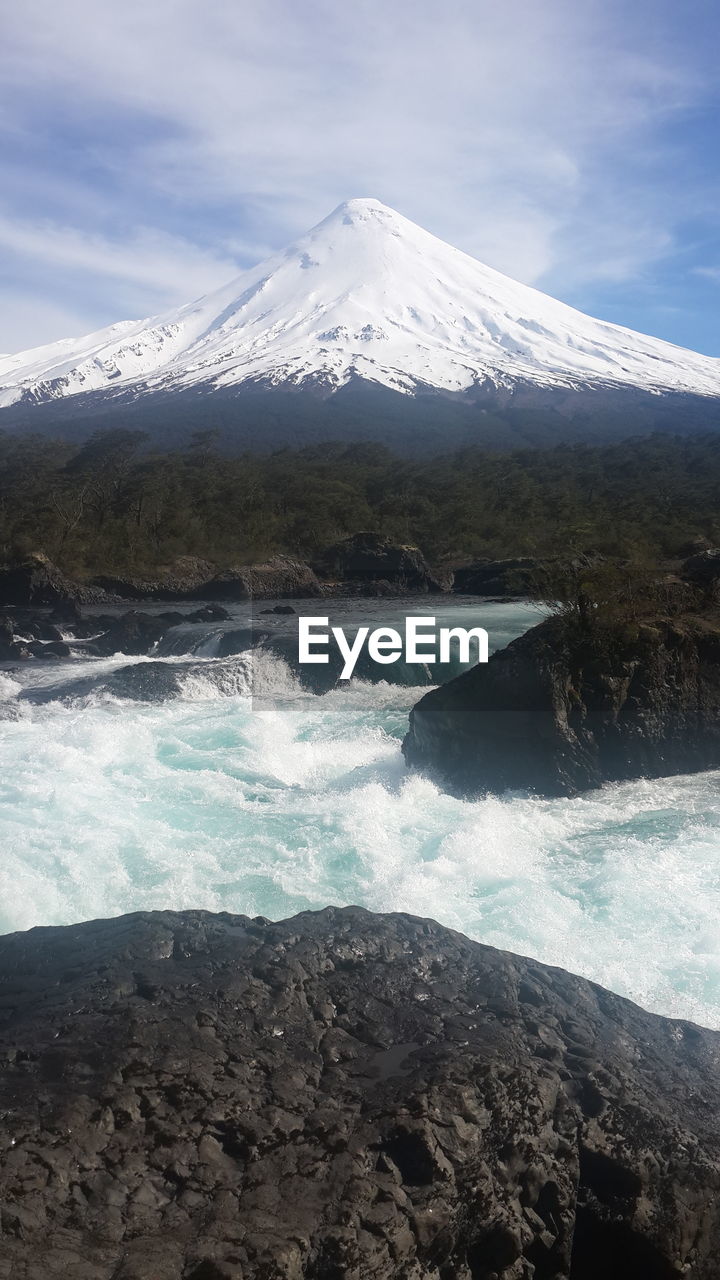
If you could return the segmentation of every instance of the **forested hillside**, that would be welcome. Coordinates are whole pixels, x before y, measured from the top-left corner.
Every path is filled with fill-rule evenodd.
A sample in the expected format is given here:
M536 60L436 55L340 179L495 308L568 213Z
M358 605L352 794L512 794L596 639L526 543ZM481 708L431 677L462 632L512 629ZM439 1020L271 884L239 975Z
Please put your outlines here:
M592 551L659 558L683 553L694 538L720 543L720 448L717 435L684 438L658 435L607 446L564 445L551 449L502 453L469 449L429 459L403 459L376 443L336 444L233 457L217 452L213 433L201 433L182 451L152 452L141 433L117 430L96 435L83 445L38 437L0 435L0 555L5 558L40 548L66 569L80 574L105 570L146 570L186 553L225 563L249 561L282 551L308 557L321 547L358 530L377 530L398 541L419 544L431 560Z

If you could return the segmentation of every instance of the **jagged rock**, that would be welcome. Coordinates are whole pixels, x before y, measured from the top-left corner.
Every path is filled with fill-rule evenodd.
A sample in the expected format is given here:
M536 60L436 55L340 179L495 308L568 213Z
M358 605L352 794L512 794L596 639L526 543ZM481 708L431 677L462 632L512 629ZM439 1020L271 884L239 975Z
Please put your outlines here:
M46 619L33 615L22 614L16 615L0 615L0 661L25 660L31 657L49 658L70 656L70 649L58 629Z
M186 621L193 623L200 623L230 620L231 616L229 612L221 606L215 603L211 603L187 615Z
M71 650L68 644L61 639L47 641L33 640L27 645L27 649L32 656L44 659L61 658L67 658L71 656Z
M430 921L331 908L277 924L228 914L156 912L0 938L0 1078L3 1102L0 1184L2 1215L1 1280L311 1280L673 1280L715 1280L720 1249L720 1034L655 1016L579 977L476 944Z
M28 607L64 604L68 602L95 604L108 601L107 593L98 587L82 585L68 578L41 552L28 556L25 560L0 568L0 606L13 606Z
M688 580L704 584L720 578L720 548L709 548L690 557L682 565L682 576Z
M451 790L464 795L525 788L546 795L569 795L611 781L694 772L720 766L720 618L687 616L630 626L622 624L594 628L572 627L561 618L550 618L490 657L488 665L477 666L425 695L413 708L403 750L409 765L429 771Z
M215 604L189 614L173 611L153 615L133 610L114 618L102 620L108 624L102 634L97 635L97 626L93 633L92 650L96 655L109 656L118 653L133 655L149 655L154 647L173 627L186 622L214 622L229 618L228 612ZM218 635L218 647L214 657L224 657L252 647L258 640L267 635L266 631L256 631L247 627L230 632L223 632Z
M48 618L37 616L31 620L30 627L28 634L33 636L37 640L47 642L63 643L63 635L59 628Z
M448 589L446 582L440 580L429 568L422 553L417 547L391 543L390 539L374 533L360 532L324 550L312 565L322 577L341 582L344 586L353 584L359 589L385 588L377 594L395 594L399 592L440 592Z
M212 578L216 571L216 566L200 558L192 556L183 556L177 558L170 566L157 572L153 577L99 575L92 580L95 585L123 599L139 599L175 600L191 598L195 592Z
M278 556L265 563L226 569L218 574L203 586L191 593L193 598L206 599L247 600L253 598L293 598L315 597L322 594L322 588L314 572L307 564L285 556Z
M116 653L132 655L147 655L173 624L171 620L133 610L114 619L108 629L93 640L93 650L100 656L111 656ZM182 614L177 616L182 621Z
M482 560L455 569L453 590L458 593L504 598L522 596L532 593L537 574L542 570L542 562L534 558L526 557L498 560Z
M720 604L720 548L710 548L688 558L684 563L681 571L682 577L685 581L701 591L708 602L712 604Z

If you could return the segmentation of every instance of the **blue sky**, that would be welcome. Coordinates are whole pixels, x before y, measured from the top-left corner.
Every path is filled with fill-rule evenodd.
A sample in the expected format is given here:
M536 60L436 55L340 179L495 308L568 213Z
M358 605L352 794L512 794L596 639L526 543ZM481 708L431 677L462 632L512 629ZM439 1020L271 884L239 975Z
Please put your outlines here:
M91 330L116 320L155 314L213 288L303 232L347 197L372 195L489 264L593 314L720 356L720 93L716 68L720 42L720 12L715 0L492 0L203 0L25 0L21 6L5 0L0 65L0 351L12 351Z

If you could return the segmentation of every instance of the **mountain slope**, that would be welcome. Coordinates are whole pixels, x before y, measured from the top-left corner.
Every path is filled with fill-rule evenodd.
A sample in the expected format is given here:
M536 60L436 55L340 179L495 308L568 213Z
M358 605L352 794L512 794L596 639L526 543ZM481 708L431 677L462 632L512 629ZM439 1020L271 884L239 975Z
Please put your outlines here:
M720 361L587 316L535 290L511 280L433 236L374 199L349 200L290 247L199 300L153 319L117 324L81 339L71 339L0 359L0 406L37 404L95 391L125 400L195 391L228 392L243 385L282 388L312 386L328 394L355 381L365 382L407 395L434 391L474 397L521 388L612 391L631 388L655 395L668 392L720 398Z

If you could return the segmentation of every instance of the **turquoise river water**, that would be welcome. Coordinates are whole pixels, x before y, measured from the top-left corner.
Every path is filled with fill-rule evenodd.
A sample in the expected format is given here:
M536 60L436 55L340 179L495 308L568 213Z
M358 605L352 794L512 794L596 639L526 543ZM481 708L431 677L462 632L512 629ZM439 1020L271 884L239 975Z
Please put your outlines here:
M518 794L467 802L445 795L430 780L407 772L399 749L410 708L424 691L408 683L350 683L321 697L305 691L279 656L255 650L217 657L219 629L179 631L156 657L178 671L177 690L162 701L136 701L106 687L109 675L146 659L90 659L79 649L70 663L25 663L0 671L0 839L0 932L112 915L137 909L200 907L280 918L307 908L351 903L430 916L477 939L582 973L654 1010L720 1027L720 773L614 785L572 800L544 800ZM496 648L539 620L529 605L470 603L452 609L454 624L485 625ZM379 626L389 617L387 604L352 605ZM435 612L427 600L409 612Z

